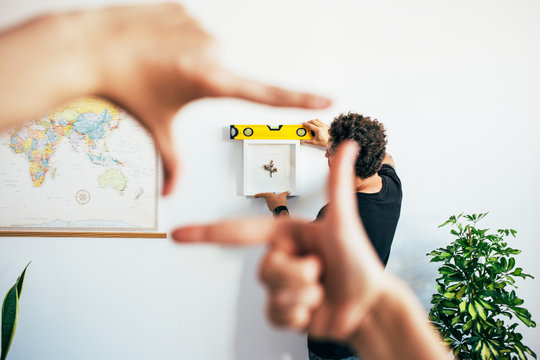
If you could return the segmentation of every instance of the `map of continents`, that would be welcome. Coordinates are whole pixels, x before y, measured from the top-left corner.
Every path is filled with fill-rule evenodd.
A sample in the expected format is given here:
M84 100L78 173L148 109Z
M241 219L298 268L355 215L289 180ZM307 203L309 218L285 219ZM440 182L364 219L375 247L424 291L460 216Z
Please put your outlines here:
M26 226L33 227L128 228L155 229L157 225L157 162L155 149L147 132L135 121L112 104L96 98L82 98L19 128L0 135L0 196L9 200L0 204L1 226L5 228ZM20 172L26 166L26 176Z

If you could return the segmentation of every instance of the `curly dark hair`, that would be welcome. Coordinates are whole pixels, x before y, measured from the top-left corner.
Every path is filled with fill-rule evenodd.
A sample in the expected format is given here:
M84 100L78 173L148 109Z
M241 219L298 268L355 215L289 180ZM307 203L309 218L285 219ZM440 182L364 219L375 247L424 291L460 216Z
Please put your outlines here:
M357 142L360 147L359 155L355 164L355 170L356 176L365 179L377 173L380 169L386 154L386 148L387 140L384 127L381 123L376 120L372 120L359 114L350 112L347 114L342 114L334 118L329 130L331 145L330 150L333 152L338 145L344 141L349 140L353 140Z

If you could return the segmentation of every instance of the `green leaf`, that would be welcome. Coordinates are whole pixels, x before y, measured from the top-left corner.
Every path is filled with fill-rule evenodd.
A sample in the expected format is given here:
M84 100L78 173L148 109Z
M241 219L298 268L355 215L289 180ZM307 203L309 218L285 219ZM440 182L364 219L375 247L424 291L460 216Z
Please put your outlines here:
M449 299L453 299L456 295L455 293L451 292L446 292L442 295L445 297Z
M461 313L462 311L462 313L466 311L466 306L467 304L465 300L463 301L459 304L459 309Z
M445 300L441 302L442 305L447 308L456 309L458 308L458 305L450 301L446 300Z
M18 298L20 299L22 292L25 275L27 269L31 262L29 262L26 266L21 274L17 280L17 290Z
M451 217L442 224L437 227L439 228L443 227L451 223L455 223L455 217Z
M517 318L523 322L526 326L531 327L536 327L536 323L530 319L530 316L526 316L517 312L515 314Z
M464 324L463 329L464 332L470 329L473 323L473 321L474 320L470 319Z
M482 349L481 352L481 359L484 360L489 360L491 356L490 353L489 349L486 343L483 343Z
M456 296L459 299L461 299L463 296L466 290L466 286L463 286L458 292Z
M514 345L514 347L518 353L520 359L522 360L526 360L526 357L521 349L516 345Z
M477 315L476 310L475 311L474 307L472 303L469 303L468 309L470 316L471 314L472 319L476 319Z
M515 266L515 258L510 258L509 261L508 266L506 270L509 271Z
M512 273L512 275L513 275L517 276L521 274L522 270L522 268L518 268L520 267L516 268Z
M2 306L2 328L1 347L0 360L5 360L9 351L11 345L13 341L18 322L19 310L19 300L22 292L26 271L31 262L29 262L15 283L8 292L5 297Z
M486 320L486 315L483 308L481 304L480 304L476 301L474 301L474 306L479 316L484 320Z
M530 347L525 346L524 348L525 348L524 350L536 359L537 358L536 353L529 348Z
M505 270L507 269L507 262L506 258L503 257L501 260L501 268Z
M478 333L482 333L482 329L486 327L484 326L478 321L474 324L476 325L476 329Z
M474 348L475 351L480 351L480 348L481 350L483 344L481 340L479 340Z
M492 310L496 309L489 303L488 302L481 299L477 300L487 309Z
M18 321L18 316L19 312L17 290L17 282L11 288L6 295L3 302L2 309L2 334L1 349L0 360L5 360L13 340Z

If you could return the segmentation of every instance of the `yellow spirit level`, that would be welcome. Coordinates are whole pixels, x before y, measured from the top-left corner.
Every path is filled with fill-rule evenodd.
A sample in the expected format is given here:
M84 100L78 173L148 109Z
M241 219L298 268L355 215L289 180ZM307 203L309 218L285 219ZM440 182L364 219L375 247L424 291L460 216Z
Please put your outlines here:
M239 140L301 140L312 139L314 135L313 132L301 125L230 125L230 139Z

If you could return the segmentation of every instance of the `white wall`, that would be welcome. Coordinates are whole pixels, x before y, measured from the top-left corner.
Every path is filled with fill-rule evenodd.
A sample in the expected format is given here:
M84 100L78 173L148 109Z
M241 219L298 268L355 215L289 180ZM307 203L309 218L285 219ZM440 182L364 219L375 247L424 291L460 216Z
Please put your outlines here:
M517 263L538 278L521 282L518 291L536 321L540 321L538 242L540 154L540 68L540 3L533 1L306 1L192 0L186 4L219 39L227 66L245 75L275 83L328 94L336 100L331 110L321 112L275 109L229 100L200 101L185 108L180 114L175 129L182 158L182 177L175 195L162 201L161 224L165 232L178 225L252 214L266 214L264 203L239 196L241 144L226 139L226 126L233 123L297 123L317 116L328 122L339 112L353 110L378 118L388 127L390 152L395 158L404 186L404 203L389 266L412 284L424 302L429 302L435 270L424 254L448 241L447 230L436 229L451 213L491 211L485 226L516 228L519 232L513 246L523 249ZM270 330L263 317L263 291L256 282L256 263L263 249L238 250L204 246L178 247L165 240L34 239L0 239L0 292L5 293L28 260L32 261L21 303L20 326L10 353L10 359L277 359L306 359L303 336ZM300 197L290 200L291 213L312 219L324 201L324 182L327 171L323 151L302 147L300 155ZM44 11L90 6L82 0L25 1L5 0L0 3L0 25ZM525 343L540 353L540 330L521 327ZM191 135L204 130L204 135L197 139ZM108 3L102 0L91 6Z

